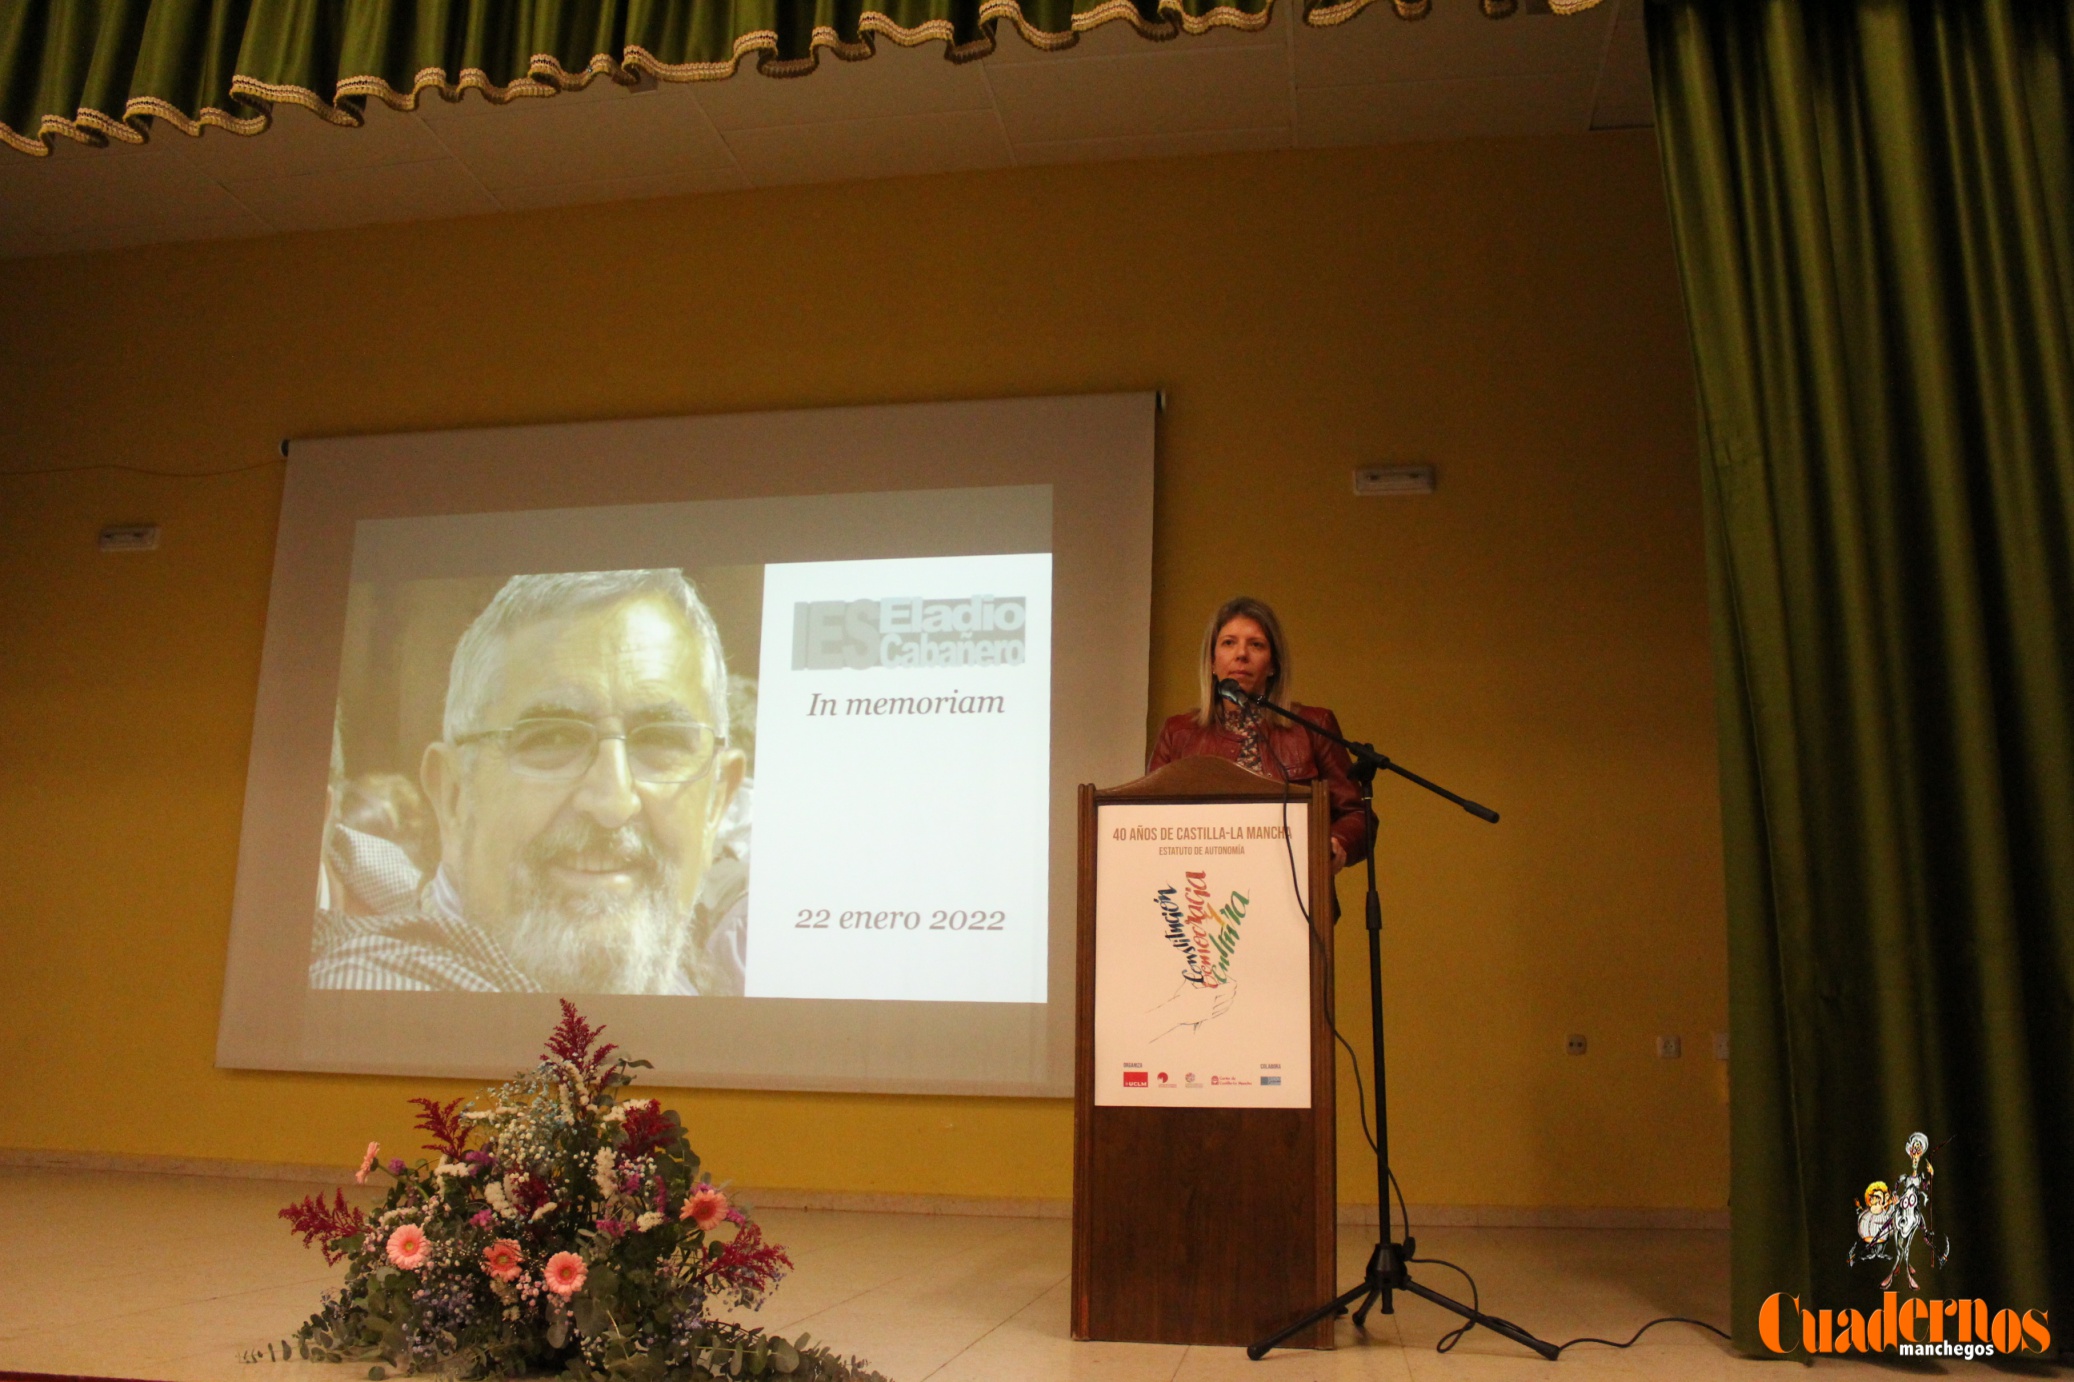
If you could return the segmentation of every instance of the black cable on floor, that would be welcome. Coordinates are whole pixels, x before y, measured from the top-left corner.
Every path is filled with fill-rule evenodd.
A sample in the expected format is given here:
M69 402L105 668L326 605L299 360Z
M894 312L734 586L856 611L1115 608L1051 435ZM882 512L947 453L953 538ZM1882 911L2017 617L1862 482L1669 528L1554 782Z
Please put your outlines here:
M1471 1309L1480 1313L1480 1294L1473 1276L1464 1269L1453 1263L1441 1259L1418 1257L1410 1257L1407 1262L1441 1266L1460 1274L1468 1285L1472 1295ZM1470 1318L1435 1342L1435 1352L1444 1354L1451 1351L1461 1338L1476 1327L1476 1322Z
M1685 1323L1705 1329L1728 1341L1732 1336L1726 1331L1708 1322L1694 1318L1678 1316L1667 1316L1654 1319L1646 1323L1626 1342L1617 1342L1601 1338L1586 1336L1573 1339L1557 1346L1558 1355L1566 1349L1581 1344L1597 1344L1619 1349L1630 1348L1650 1329L1664 1323Z
M1263 743L1282 777L1283 791L1281 802L1283 834L1295 899L1314 943L1324 948L1304 898L1288 823L1291 784L1287 770L1263 734ZM1357 1107L1364 1136L1372 1151L1378 1151L1376 1139L1367 1118L1366 1096L1357 1052L1336 1027L1333 992L1329 984L1325 996L1327 1026L1347 1053L1357 1089ZM1631 1348L1648 1330L1665 1323L1685 1323L1708 1330L1727 1341L1731 1334L1706 1321L1684 1316L1662 1316L1647 1322L1625 1343L1583 1335L1556 1346L1557 1355L1580 1344L1597 1344L1618 1349ZM1473 1276L1457 1264L1437 1258L1409 1257L1407 1262L1440 1266L1461 1275L1471 1291L1471 1309L1480 1312L1480 1294ZM1391 1192L1395 1194L1406 1241L1413 1238L1405 1197L1393 1168L1386 1168ZM1468 1320L1436 1341L1435 1352L1446 1354L1476 1325L1474 1320ZM1382 1238L1389 1241L1388 1204L1379 1205ZM1369 848L1376 847L1372 836Z
M1639 1328L1629 1340L1622 1342L1591 1336L1574 1338L1556 1346L1557 1356L1569 1348L1583 1344L1596 1344L1618 1349L1629 1349L1649 1330L1661 1324L1684 1323L1705 1329L1726 1340L1732 1338L1728 1332L1706 1321L1684 1316L1665 1316L1650 1320ZM1480 1311L1480 1297L1476 1282L1469 1272L1455 1264L1441 1259L1422 1257L1407 1258L1412 1263L1442 1266L1462 1276L1471 1291L1471 1308ZM1437 1353L1448 1353L1469 1332L1476 1327L1473 1320L1464 1323L1441 1337L1434 1347Z

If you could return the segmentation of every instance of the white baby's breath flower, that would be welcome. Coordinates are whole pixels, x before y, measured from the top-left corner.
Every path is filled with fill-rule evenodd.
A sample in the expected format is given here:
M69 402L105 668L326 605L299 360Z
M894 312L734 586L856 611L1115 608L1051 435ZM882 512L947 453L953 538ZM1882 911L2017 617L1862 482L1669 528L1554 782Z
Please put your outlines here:
M502 1218L509 1219L517 1217L516 1211L507 1195L505 1186L496 1182L489 1182L484 1187L484 1195L493 1210Z
M559 1207L555 1201L549 1201L535 1210L531 1216L531 1221L537 1222Z
M636 1229L643 1232L653 1229L666 1221L666 1216L660 1212L650 1211L640 1215L635 1222Z

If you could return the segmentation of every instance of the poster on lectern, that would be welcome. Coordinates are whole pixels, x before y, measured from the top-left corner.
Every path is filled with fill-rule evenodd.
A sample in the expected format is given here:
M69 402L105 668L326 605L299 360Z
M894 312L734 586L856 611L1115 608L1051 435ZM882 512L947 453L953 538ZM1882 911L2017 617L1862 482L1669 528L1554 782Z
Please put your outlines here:
M1096 861L1094 1099L1096 1105L1303 1109L1311 1107L1311 932L1304 914L1308 906L1308 801L1271 802L1112 803L1098 808Z

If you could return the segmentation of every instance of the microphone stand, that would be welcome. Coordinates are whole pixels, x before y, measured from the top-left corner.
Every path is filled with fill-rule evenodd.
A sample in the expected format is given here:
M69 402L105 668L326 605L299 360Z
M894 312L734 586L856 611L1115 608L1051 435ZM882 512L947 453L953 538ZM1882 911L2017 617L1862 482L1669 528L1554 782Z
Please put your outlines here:
M1365 903L1376 1110L1376 1152L1380 1237L1357 1284L1286 1327L1246 1348L1248 1357L1256 1362L1277 1346L1320 1321L1344 1313L1357 1298L1361 1301L1351 1319L1360 1330L1371 1308L1394 1314L1393 1293L1405 1291L1510 1339L1553 1361L1559 1356L1558 1348L1504 1319L1483 1312L1414 1281L1409 1270L1417 1248L1410 1234L1399 1244L1390 1228L1391 1175L1389 1162L1381 966L1381 910L1376 878L1375 848L1379 822L1372 805L1374 782L1378 772L1391 772L1455 804L1481 820L1496 824L1498 813L1407 770L1368 744L1343 738L1270 701L1253 695L1227 679L1216 688L1223 699L1275 714L1342 748L1353 758L1351 775L1358 785L1368 824Z

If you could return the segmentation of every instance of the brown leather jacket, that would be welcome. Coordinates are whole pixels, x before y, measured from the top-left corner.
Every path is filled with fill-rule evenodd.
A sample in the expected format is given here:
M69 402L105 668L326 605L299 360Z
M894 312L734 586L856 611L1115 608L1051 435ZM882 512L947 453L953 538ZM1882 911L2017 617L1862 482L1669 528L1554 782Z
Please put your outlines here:
M1350 776L1351 759L1344 749L1269 713L1265 715L1269 761L1263 764L1269 777L1283 777L1276 765L1286 769L1286 780L1301 785L1323 777L1327 785L1332 813L1331 835L1340 843L1349 864L1365 858L1369 833L1358 788ZM1148 772L1182 757L1209 756L1237 762L1240 746L1239 736L1219 722L1203 728L1192 710L1172 716L1162 726L1148 760ZM1293 705L1293 711L1335 734L1340 733L1336 718L1330 709Z

